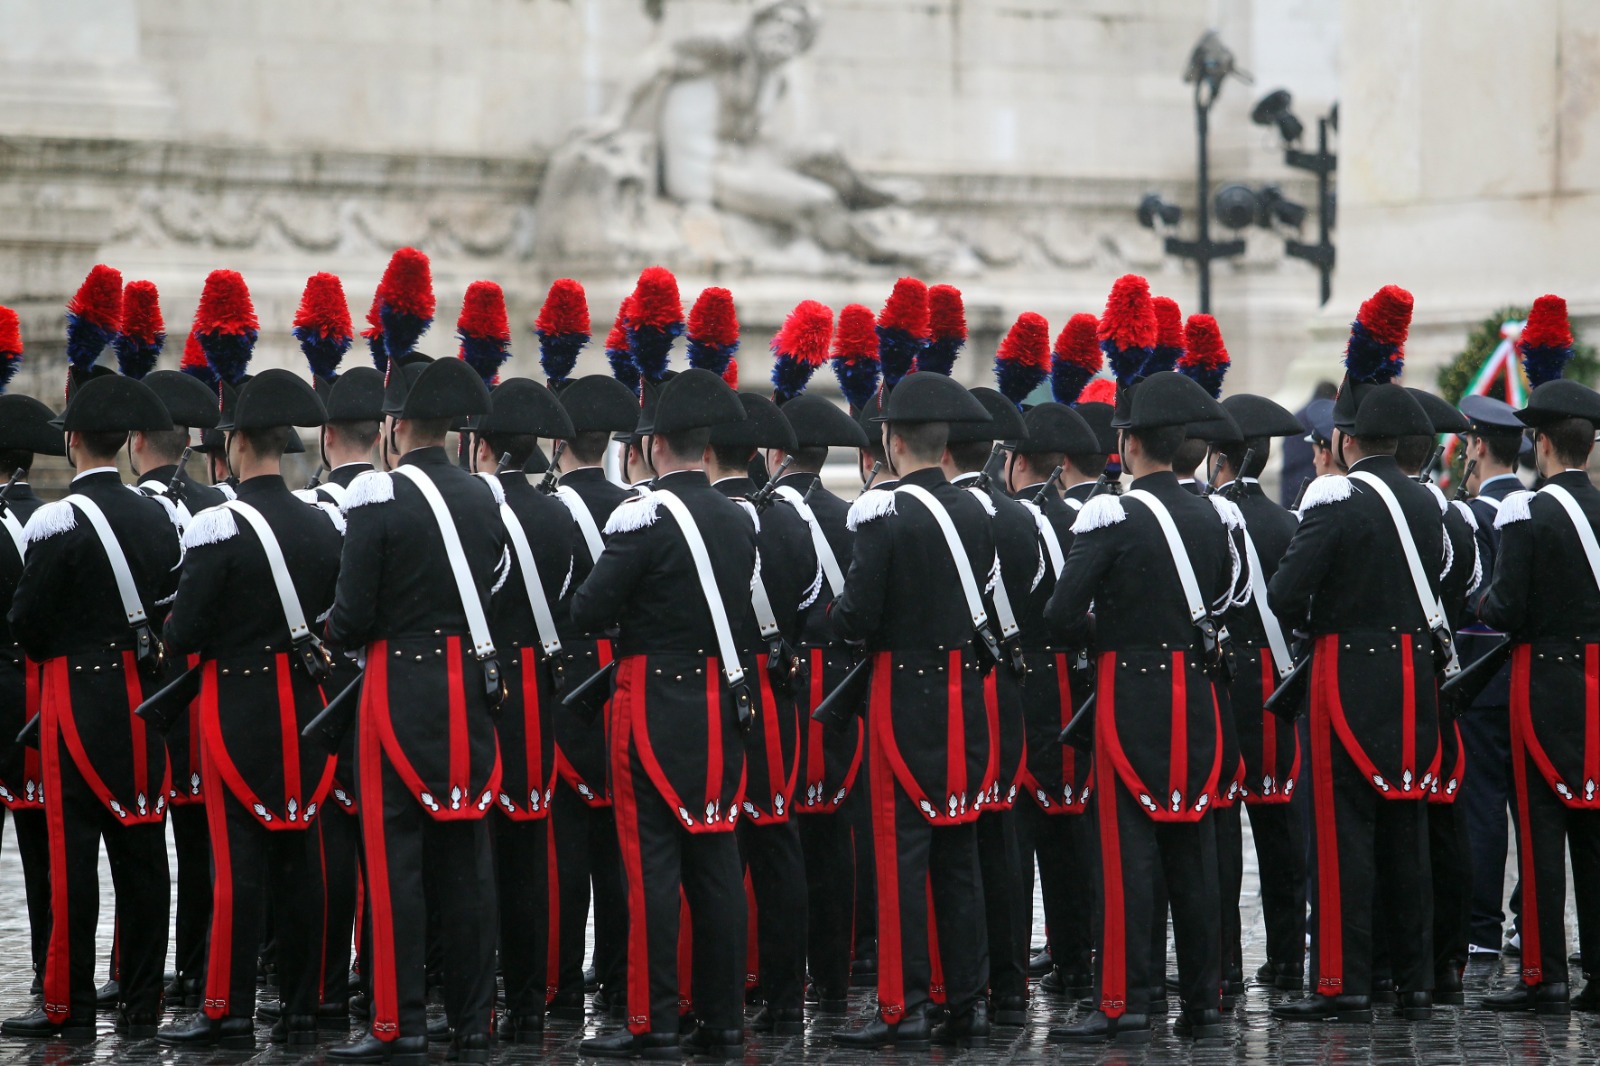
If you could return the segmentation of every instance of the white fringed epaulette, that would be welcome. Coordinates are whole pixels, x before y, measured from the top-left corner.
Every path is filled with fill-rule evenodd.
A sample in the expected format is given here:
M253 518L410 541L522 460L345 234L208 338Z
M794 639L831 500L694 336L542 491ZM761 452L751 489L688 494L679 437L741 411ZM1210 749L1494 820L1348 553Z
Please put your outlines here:
M219 483L214 486L227 500L233 500L237 498L236 492L232 486L224 482Z
M1459 500L1455 500L1451 503L1457 511L1463 516L1474 533L1480 531L1480 526L1474 511L1466 501Z
M1106 494L1094 497L1084 504L1071 528L1071 532L1075 535L1089 532L1123 522L1127 517L1127 513L1120 497Z
M1353 489L1350 479L1344 475L1328 474L1316 478L1308 487L1301 503L1301 512L1324 505L1345 500L1351 497Z
M847 529L854 532L863 524L896 513L896 501L893 491L878 489L869 489L853 502L847 515Z
M996 507L994 501L986 491L972 486L967 486L969 493L974 496L990 517L994 517L997 513Z
M587 507L582 498L576 491L569 486L559 486L554 494L573 516L575 521L583 522L583 516L589 514Z
M1511 493L1504 497L1494 524L1495 529L1502 529L1508 524L1531 519L1531 502L1536 493L1526 490L1519 490Z
M754 524L755 531L759 534L761 530L761 522L758 511L754 504L749 500L744 498L732 498L734 503L738 505L748 516Z
M37 509L24 528L24 540L26 544L31 544L53 536L68 532L77 526L77 511L71 504L63 500L46 504Z
M1449 502L1442 491L1436 483L1428 482L1424 485L1434 496L1442 513L1449 511Z
M327 515L338 532L343 536L347 530L347 524L339 508L332 503L317 501L314 505L320 510Z
M490 473L480 472L477 475L490 489L497 506L504 505L505 497L503 487L496 476Z
M372 504L392 502L396 496L392 475L376 471L367 471L358 475L351 483L348 489L343 508L346 513L356 508Z
M169 497L159 494L141 494L158 502L165 510L169 519L181 535L184 527L179 513L175 504Z
M315 506L323 503L320 496L316 489L303 489L299 490L291 490L293 495L306 504Z
M183 550L188 551L200 546L219 543L238 535L238 527L232 511L225 506L219 505L203 510L193 517L182 539Z
M660 502L651 495L644 495L625 500L618 504L609 517L603 531L604 535L609 536L618 533L636 531L654 524L658 515Z
M1245 528L1246 523L1243 515L1237 504L1218 494L1214 493L1207 497L1228 530L1239 530Z

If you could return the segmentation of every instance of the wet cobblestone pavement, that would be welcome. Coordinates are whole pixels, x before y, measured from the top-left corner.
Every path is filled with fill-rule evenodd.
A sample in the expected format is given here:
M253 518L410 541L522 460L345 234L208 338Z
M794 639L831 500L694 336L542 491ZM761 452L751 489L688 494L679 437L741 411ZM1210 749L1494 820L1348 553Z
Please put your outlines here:
M868 1016L873 1008L870 988L852 993L850 1014L816 1015L804 1037L750 1038L742 1060L751 1066L800 1062L831 1066L862 1066L876 1062L998 1066L1010 1063L1150 1064L1193 1063L1202 1066L1251 1063L1397 1066L1401 1064L1600 1063L1600 1014L1541 1021L1532 1016L1502 1016L1474 1010L1469 1006L1487 990L1513 982L1514 959L1475 960L1466 974L1468 1008L1437 1007L1431 1022L1403 1023L1381 1006L1373 1026L1284 1026L1270 1019L1269 1007L1281 994L1251 987L1231 1016L1227 1040L1197 1046L1173 1037L1157 1017L1155 1038L1146 1048L1069 1047L1047 1043L1047 1030L1072 1018L1072 1005L1035 990L1029 1024L1025 1028L997 1029L988 1049L868 1053L836 1049L829 1040L830 1031ZM270 1047L265 1024L258 1026L257 1052L175 1051L148 1041L129 1041L112 1033L112 1018L102 1017L99 1040L85 1046L0 1039L0 1066L16 1064L164 1063L176 1066L297 1066L322 1062L327 1043L310 1052ZM26 1013L38 1005L28 993L30 979L21 876L12 838L7 832L0 861L0 1017ZM580 1039L614 1023L593 1018L586 1024L551 1022L542 1044L498 1047L492 1061L507 1064L540 1063L566 1064L590 1061L577 1052ZM1263 962L1263 941L1252 849L1247 840L1243 921L1246 974ZM109 877L103 872L99 959L106 958L111 937ZM447 1045L435 1045L432 1061L444 1063ZM1575 928L1569 912L1569 937Z

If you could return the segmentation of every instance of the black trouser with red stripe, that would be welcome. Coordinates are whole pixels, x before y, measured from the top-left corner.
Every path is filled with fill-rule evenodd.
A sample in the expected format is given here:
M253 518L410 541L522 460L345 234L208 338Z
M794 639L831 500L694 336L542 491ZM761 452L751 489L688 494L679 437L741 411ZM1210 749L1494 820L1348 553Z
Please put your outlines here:
M1151 818L1122 784L1107 758L1097 758L1098 789L1093 800L1101 847L1103 916L1099 973L1101 1009L1112 1015L1148 1013L1150 992L1165 982L1165 915L1157 923L1155 891L1162 870L1182 888L1170 897L1181 996L1185 1009L1217 1009L1220 989L1219 892L1217 884L1216 835L1209 813L1196 822L1157 822Z
M287 1015L311 1015L320 1003L324 941L324 904L320 838L316 829L269 830L214 775L208 775L206 810L214 862L212 919L204 1010L211 1018L254 1016L258 951L269 915L276 938L276 968L280 1000Z
M1247 805L1257 859L1268 960L1296 974L1304 973L1306 913L1306 850L1301 815L1288 803Z
M1241 800L1236 800L1232 807L1215 807L1210 815L1216 835L1221 924L1220 929L1220 972L1223 982L1242 979L1241 928L1239 905L1242 888L1243 869ZM1181 886L1183 876L1181 870L1177 875Z
M1022 895L1022 863L1016 830L1016 813L1010 809L984 812L977 821L977 843L984 898L986 931L989 950L989 988L996 1000L1027 997L1027 966L1031 932L1027 917L1031 911L1031 896L1025 900Z
M1433 927L1434 967L1436 975L1459 970L1468 962L1468 941L1470 917L1471 885L1466 816L1458 798L1457 803L1428 803L1428 828L1434 916Z
M130 1011L157 1013L160 1007L164 961L168 945L171 880L168 866L164 822L127 825L110 812L86 783L64 747L59 756L59 781L52 781L47 759L51 911L51 939L46 978L46 1006L54 1007L51 976L59 965L68 969L69 990L65 998L72 1018L93 1018L95 1011L95 939L99 908L99 849L103 838L114 888L118 921L116 945L122 1004Z
M362 835L366 853L367 897L370 905L372 950L365 976L372 994L374 1034L382 1040L426 1034L426 984L430 908L437 911L443 961L445 1006L451 1027L463 1036L487 1034L494 1000L494 961L497 924L494 868L488 819L442 821L433 819L390 765L381 750L363 758L380 763L379 781L363 781L361 796ZM425 882L437 892L431 898Z
M1022 929L1025 936L1031 934L1035 859L1037 864L1048 946L1055 965L1069 978L1092 974L1094 949L1099 926L1099 857L1092 812L1049 816L1025 798L1019 798L1016 811L1019 847L1022 860L1022 894L1028 910Z
M1565 929L1566 889L1565 853L1570 852L1578 923L1579 952L1589 968L1600 958L1600 811L1568 808L1550 788L1531 757L1523 755L1523 766L1513 766L1519 827L1519 868L1522 891L1522 977L1528 985L1561 983L1569 980Z
M772 1009L804 1009L808 907L806 870L799 829L794 817L785 822L761 825L746 816L737 830L742 858L748 870L756 907L757 954L762 998Z
M176 860L176 900L173 946L176 972L179 978L191 979L204 977L212 908L212 870L209 830L204 802L171 805L169 812L173 835Z
M870 736L863 736L862 769L839 812L849 827L854 866L859 875L855 879L853 959L875 959L878 953L877 940L877 886L869 774L865 770L870 764L872 742Z
M617 837L613 807L589 807L563 779L553 787L551 822L553 876L557 886L557 914L552 915L558 965L554 978L557 998L582 999L584 959L592 887L595 916L593 962L600 985L620 1003L627 985L627 889Z
M499 960L504 979L507 1014L512 1017L542 1016L545 1008L550 939L548 862L549 858L548 819L515 821L501 813L494 813L492 826L499 911Z
M615 791L615 814L629 892L628 1015L633 1032L677 1033L679 1022L679 908L685 900L692 916L693 992L694 1013L707 1028L728 1030L743 1028L743 997L747 952L747 907L738 842L733 832L690 833L647 775L635 765L630 784Z
M359 817L330 798L323 805L318 823L325 892L322 1002L343 1007L352 992L349 981L355 921L359 907L361 839Z
M929 939L929 908L931 902L947 1005L954 1014L964 1013L989 986L989 956L983 881L978 858L978 832L975 823L932 826L893 778L883 759L874 761L874 833L877 880L878 994L880 1014L891 1024L920 1011L928 1001L932 975Z
M851 827L843 811L796 814L807 883L807 959L809 972L820 999L845 999L850 985L850 965L854 939L854 917L857 877Z
M30 929L30 959L34 973L42 978L48 951L50 923L49 852L47 820L44 811L36 808L11 810L19 857L22 866ZM5 809L0 807L0 826L3 826Z
M1432 938L1432 881L1430 872L1426 800L1389 800L1377 791L1329 729L1320 740L1315 725L1312 730L1312 808L1315 829L1311 883L1318 892L1311 964L1316 992L1324 994L1371 995L1375 935L1388 937L1388 962L1396 988L1403 992L1432 990L1434 973ZM1382 908L1383 922L1375 920L1374 907Z

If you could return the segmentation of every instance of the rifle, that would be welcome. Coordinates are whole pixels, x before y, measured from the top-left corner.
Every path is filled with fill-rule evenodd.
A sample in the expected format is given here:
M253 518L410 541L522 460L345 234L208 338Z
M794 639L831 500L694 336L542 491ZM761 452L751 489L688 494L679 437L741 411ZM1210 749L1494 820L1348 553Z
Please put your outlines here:
M1439 690L1441 711L1452 719L1474 702L1510 657L1512 646L1511 637L1503 637L1485 654L1464 667L1453 677L1443 682Z
M1454 501L1465 501L1469 498L1468 487L1468 481L1475 472L1477 460L1468 460L1465 465L1461 479L1453 495Z
M1309 641L1302 641L1296 644L1293 667L1281 680L1273 692L1263 703L1264 709L1291 723L1298 716L1311 678L1310 669L1313 657Z
M800 502L803 504L808 504L811 497L814 492L820 485L820 473L813 475L813 479L803 494Z
M1314 478L1315 477L1307 477L1303 479L1289 510L1296 512L1300 509L1303 498Z
M868 655L853 665L833 690L817 706L810 715L813 721L842 729L848 725L853 717L864 712L872 674L872 657Z
M1059 734L1058 741L1063 745L1069 745L1083 751L1091 751L1094 735L1095 711L1097 692L1092 692L1078 709L1068 724ZM1085 499L1085 503L1101 492L1111 490L1112 480L1107 471L1103 469L1093 488Z
M1243 479L1243 471L1250 468L1255 454L1255 448L1247 448L1240 469L1235 472L1235 477L1225 497L1235 503L1245 496L1245 487Z
M359 695L365 674L358 673L356 677L331 699L325 706L301 731L300 736L309 739L317 739L328 752L336 755L342 746L344 737L356 715L359 705Z
M548 495L554 493L556 486L556 482L560 474L559 465L566 447L566 441L558 440L552 448L548 467L538 488L541 493Z
M186 503L183 479L187 463L192 451L191 446L186 445L176 465L175 470L166 487L166 496L176 503Z
M319 463L319 465L304 487L307 491L317 489L320 484L320 479L326 468L325 463Z
M26 476L26 471L19 467L14 470L5 485L0 488L0 515L7 513L9 509L8 504L10 492L14 484Z
M601 709L612 692L611 681L617 669L617 660L613 660L568 691L560 700L563 706L591 717Z
M198 666L186 670L139 705L134 713L163 735L168 734L186 712L190 703L199 696L202 679L202 670Z
M1215 494L1217 490L1217 483L1222 471L1222 465L1219 463L1213 468L1208 465L1207 477L1202 486L1201 495L1207 496ZM1236 480L1239 475L1236 471Z
M786 455L779 467L767 481L764 485L749 497L749 501L756 509L758 513L764 512L771 504L772 499L776 492L778 481L795 459L793 455Z
M869 490L883 468L883 462L875 460L863 485L862 494Z
M1063 473L1065 465L1057 464L1049 477L1040 487L1030 502L1039 507L1047 497L1049 492Z
M989 455L980 471L978 477L973 486L985 492L989 491L990 486L993 480L993 473L997 460L1001 460L1001 466L1006 447L1003 441L995 441Z
M511 453L508 451L503 453L497 463L495 475L497 477L504 473L512 465L511 460Z
M1425 484L1430 483L1437 479L1430 473L1442 452L1442 447L1436 443L1420 469L1418 481Z

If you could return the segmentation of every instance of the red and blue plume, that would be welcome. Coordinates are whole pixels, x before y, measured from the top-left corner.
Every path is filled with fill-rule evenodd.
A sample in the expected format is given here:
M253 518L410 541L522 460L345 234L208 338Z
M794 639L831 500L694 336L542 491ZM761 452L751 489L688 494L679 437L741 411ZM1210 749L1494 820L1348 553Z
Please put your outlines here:
M201 345L197 334L192 328L186 339L184 351L180 363L180 371L195 377L214 392L218 392L219 378L211 366Z
M904 277L898 279L877 320L878 352L882 367L883 385L891 389L904 377L914 369L930 338L930 316L928 290L925 284L916 278Z
M500 285L492 281L479 280L469 284L457 325L457 334L460 341L459 356L480 375L486 386L492 386L498 379L500 368L510 356L509 346L511 334L504 294Z
M871 310L860 304L849 304L840 313L831 355L832 367L841 389L852 409L862 410L879 389L882 367L879 356L880 340Z
M432 281L430 262L426 254L415 248L405 246L394 253L386 267L375 296L377 323L381 328L386 363L379 369L386 369L388 361L402 358L411 353L433 320L436 304Z
M353 325L345 293L340 279L335 274L320 272L308 277L293 323L292 333L299 342L314 378L330 381L337 377L339 363L353 344Z
M551 385L556 386L568 380L575 366L579 353L591 338L591 322L585 291L579 282L570 278L560 278L552 284L534 326L539 341L541 365Z
M632 316L634 298L631 294L623 299L614 323L605 341L605 353L614 377L633 391L636 395L640 393L640 379L638 370L632 360L629 339L629 322Z
M774 389L773 400L781 404L803 393L814 372L829 356L830 341L833 333L833 314L830 308L816 300L804 300L791 311L771 345L775 360L771 376Z
M1183 315L1176 301L1167 296L1154 296L1151 301L1157 324L1157 339L1151 356L1140 372L1144 377L1154 373L1174 370L1185 351L1185 325Z
M141 380L155 367L163 348L166 337L157 288L151 281L138 280L129 283L123 293L121 330L114 343L119 369L123 375Z
M642 378L658 385L667 373L671 348L675 340L685 329L684 315L677 280L665 267L651 266L641 273L633 294L634 307L628 325L628 339L633 362Z
M1116 401L1117 386L1111 378L1097 378L1088 383L1079 395L1076 404L1095 403L1103 403L1109 405L1114 405Z
M932 371L948 376L952 374L954 362L967 341L968 333L963 300L960 291L953 286L941 284L928 288L929 339L925 348L917 357L916 367L917 371Z
M1098 340L1105 358L1119 386L1126 387L1142 374L1153 353L1158 337L1158 326L1147 280L1139 275L1130 274L1117 278L1109 295L1105 309L1098 323Z
M1220 330L1214 317L1208 314L1195 314L1188 318L1184 331L1185 353L1177 362L1176 370L1200 384L1214 398L1220 398L1223 382L1231 364L1231 359L1224 345Z
M1021 314L1003 339L997 351L994 365L999 392L1018 406L1043 382L1050 369L1050 346L1047 319L1030 310Z
M1072 316L1057 337L1052 355L1051 370L1051 390L1054 401L1071 406L1080 401L1091 382L1104 366L1104 358L1098 339L1098 321L1093 314L1079 313Z
M376 294L366 316L367 327L360 334L367 341L374 366L387 377L388 359L385 347L383 326L379 313L379 300Z
M721 375L727 369L739 347L740 329L731 291L720 287L707 287L697 298L688 316L687 337L688 362L691 367L703 369Z
M1405 343L1413 310L1413 294L1395 285L1386 285L1361 305L1356 321L1352 325L1344 361L1348 375L1352 381L1381 384L1393 381L1403 369Z
M1535 302L1522 329L1517 346L1529 384L1533 387L1562 377L1565 365L1573 356L1573 336L1570 328L1566 301L1560 296L1548 294L1539 297Z
M23 361L23 347L18 314L11 308L0 306L0 394L4 391Z
M727 366L723 371L721 376L725 382L733 389L737 392L739 385L739 374L738 365L736 359L730 359Z
M107 346L114 341L121 328L123 289L122 275L117 269L98 263L92 269L67 307L67 358L71 367L87 373Z
M220 269L211 272L206 279L196 314L193 329L211 367L223 381L235 386L246 375L258 334L259 326L248 289L243 278L237 271Z

